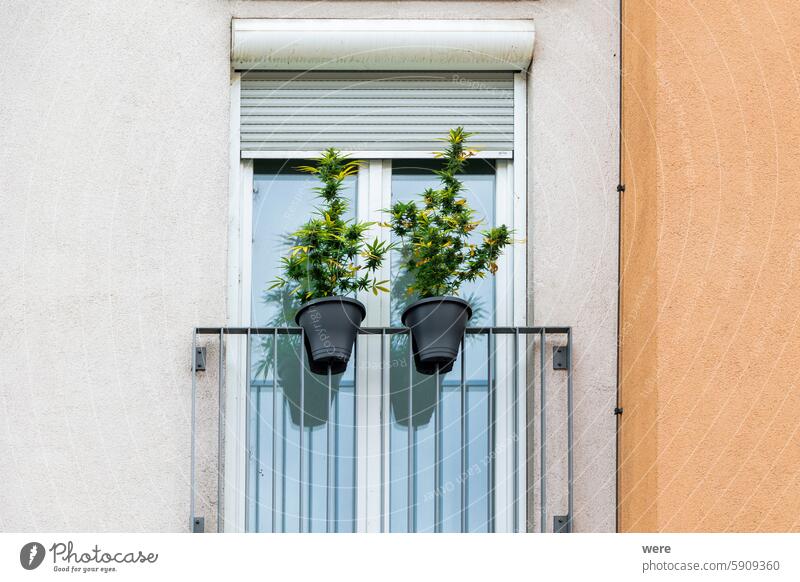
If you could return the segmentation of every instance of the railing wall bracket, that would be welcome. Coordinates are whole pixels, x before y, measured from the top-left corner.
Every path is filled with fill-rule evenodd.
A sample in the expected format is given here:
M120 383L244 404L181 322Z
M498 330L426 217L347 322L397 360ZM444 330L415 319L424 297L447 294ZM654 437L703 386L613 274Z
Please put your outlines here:
M571 523L568 515L556 515L553 519L553 533L571 533Z
M206 347L202 346L195 346L195 361L194 370L197 372L206 370Z
M553 346L553 370L564 370L568 369L569 365L569 350L568 346Z
M193 520L193 533L204 533L204 517L200 516L196 516Z

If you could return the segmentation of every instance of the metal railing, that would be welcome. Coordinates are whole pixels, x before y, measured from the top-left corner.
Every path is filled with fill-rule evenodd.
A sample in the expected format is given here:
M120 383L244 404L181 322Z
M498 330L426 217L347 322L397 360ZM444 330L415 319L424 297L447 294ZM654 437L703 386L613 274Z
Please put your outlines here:
M460 531L468 531L465 507L467 480L466 405L467 389L477 383L467 380L467 338L486 337L485 378L479 383L486 386L488 437L488 517L487 532L495 531L495 461L497 450L496 433L496 345L500 338L509 338L511 342L511 373L505 377L510 392L513 452L512 532L530 530L532 510L528 509L526 516L520 516L521 495L528 493L520 487L519 465L521 429L526 431L535 419L523 414L525 426L521 428L519 406L522 378L531 378L533 382L525 381L526 396L534 398L538 387L539 407L539 468L537 481L540 503L539 530L547 532L547 460L548 362L547 353L548 339L553 346L552 369L566 373L566 515L555 516L553 531L571 532L573 528L574 502L572 329L568 327L537 327L468 327L458 360L459 380L442 382L438 370L435 375L436 498L434 531L442 531L442 505L438 493L442 485L440 448L442 429L441 410L444 385L460 389L460 446L461 490ZM205 371L206 350L198 344L200 336L211 336L217 338L217 439L216 530L223 531L223 480L222 459L224 447L226 337L245 336L245 393L247 397L249 418L251 388L256 384L264 386L270 383L253 381L251 355L254 338L269 338L274 375L271 386L273 401L272 414L276 415L278 343L280 337L299 336L299 361L305 366L306 350L304 333L301 328L277 327L197 327L192 334L191 474L191 522L193 531L203 531L203 518L196 515L197 477L197 406L198 372ZM416 472L413 468L415 451L412 426L414 417L413 358L410 341L405 339L408 371L407 517L407 531L416 531ZM299 373L299 444L298 515L299 531L312 531L304 523L311 515L304 516L304 488L309 486L304 470L304 437L306 417L304 373ZM383 327L362 327L358 335L380 337L380 386L381 404L387 394L386 371L391 337L410 333L407 328ZM335 423L331 421L327 423L326 455L326 531L340 531L332 516L332 498L336 485L331 482L333 457L331 432ZM271 531L277 531L276 470L272 467ZM380 531L390 531L385 504L381 503ZM354 373L353 388L353 420L355 425L358 387L358 375ZM381 500L386 486L385 464L381 461ZM273 415L272 424L273 462L275 462L276 420ZM327 376L328 406L332 406L332 376ZM357 368L358 340L349 367ZM386 454L385 431L381 430L381 455ZM246 450L249 459L251 450L250 432L248 427ZM381 426L386 423L386 410L381 405ZM524 464L534 461L530 451ZM356 492L353 486L353 507L356 503ZM358 463L358 450L352 453Z

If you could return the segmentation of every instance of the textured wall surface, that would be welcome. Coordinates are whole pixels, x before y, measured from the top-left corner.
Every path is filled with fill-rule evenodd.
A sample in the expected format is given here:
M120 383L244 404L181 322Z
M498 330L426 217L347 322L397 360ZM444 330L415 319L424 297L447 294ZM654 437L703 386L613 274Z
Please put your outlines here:
M0 193L1 268L0 413L0 530L183 530L188 524L190 347L192 326L218 323L225 318L226 222L228 171L228 13L224 4L168 2L143 8L137 2L3 2L0 12Z
M619 25L618 2L593 3L560 0L536 3L531 11L537 26L537 44L529 86L529 233L532 249L528 267L531 284L529 311L536 325L570 325L574 332L575 510L573 524L578 531L613 531L615 527L615 420L612 413L616 398L616 364L618 225L618 142L619 82L618 69ZM566 514L565 382L553 378L547 421L552 436L548 446L548 492L550 515ZM533 431L538 434L538 416L534 416Z
M620 498L619 523L621 530L629 530L631 521L637 520L637 531L652 531L656 529L655 510L650 506L656 486L657 467L652 466L656 454L656 366L659 335L654 333L657 317L657 278L656 261L658 228L654 218L658 213L656 190L656 155L655 110L657 83L653 61L656 49L654 13L646 2L629 2L624 5L623 59L622 176L626 189L621 198L622 224L620 246L621 281L620 294L620 397L624 413L620 420L619 493Z
M617 84L617 4L554 0L531 2L164 2L78 1L0 2L0 243L1 247L0 328L0 525L1 531L186 531L189 512L190 331L194 325L219 325L226 317L229 120L229 38L231 17L535 18L538 44L530 91L529 180L533 323L576 326L576 528L583 530L613 530L614 424L610 414L615 374L616 252ZM552 513L564 509L563 429L553 420ZM201 429L199 477L205 485L215 481L214 433ZM200 427L215 426L214 386L200 385ZM201 496L214 493L203 485Z
M800 527L800 397L796 356L800 351L800 196L800 133L798 67L800 60L800 4L793 0L675 2L626 0L624 4L624 179L628 187L623 207L622 400L625 409L621 438L621 529L628 531L797 531Z

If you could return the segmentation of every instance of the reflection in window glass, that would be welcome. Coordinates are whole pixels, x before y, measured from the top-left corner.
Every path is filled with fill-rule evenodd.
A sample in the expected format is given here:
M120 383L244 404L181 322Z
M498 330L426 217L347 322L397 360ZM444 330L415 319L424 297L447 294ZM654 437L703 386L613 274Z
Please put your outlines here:
M250 482L248 486L248 522L250 531L298 532L303 531L326 532L329 502L333 531L355 531L355 417L354 374L351 365L344 374L328 377L311 374L301 356L300 337L283 334L253 335L251 348L250 439ZM295 327L294 316L299 304L284 290L269 290L270 283L280 272L280 259L291 245L290 234L308 219L310 210L315 206L317 178L294 170L300 161L257 161L254 168L251 325L269 327ZM356 178L346 180L345 193L350 199L350 218L355 214ZM329 447L334 456L328 476L327 455ZM327 495L328 481L333 486L332 495ZM302 463L303 490L299 487ZM301 381L305 388L301 395Z
M404 366L392 366L390 376L391 423L390 432L390 531L431 531L461 532L463 518L465 531L488 532L490 478L488 467L489 443L487 341L486 336L467 336L464 389L462 396L461 353L451 372L440 375L440 419L436 418L436 377L418 374L409 363L408 336L396 335L391 338L391 362L405 362ZM495 170L493 164L485 160L472 160L463 180L466 187L465 198L489 227L494 224L495 189ZM392 170L392 202L415 200L424 189L439 186L438 178L430 171L438 166L435 161L395 161ZM470 325L491 325L495 322L493 277L463 285L459 294L473 305L473 316ZM407 278L399 269L399 253L394 253L392 262L391 325L400 327L402 311L415 299L406 295ZM466 472L462 473L462 439L464 446ZM477 231L474 235L476 243L481 235ZM462 409L466 413L462 424Z

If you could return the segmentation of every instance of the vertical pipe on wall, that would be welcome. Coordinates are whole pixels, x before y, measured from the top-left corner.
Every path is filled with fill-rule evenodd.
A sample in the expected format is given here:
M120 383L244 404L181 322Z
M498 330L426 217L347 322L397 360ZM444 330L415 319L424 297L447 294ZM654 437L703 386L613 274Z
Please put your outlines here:
M621 346L621 320L622 292L622 273L623 245L622 241L623 225L622 211L623 207L623 191L618 187L624 183L623 160L623 81L624 69L623 52L624 10L625 0L619 0L619 33L618 62L619 69L618 78L618 93L619 97L618 110L618 179L617 254L617 283L618 287L616 317L616 336L617 346ZM620 428L621 420L620 415L615 415L615 531L620 533ZM620 391L620 347L615 350L616 360L615 391L615 406L618 410L621 406Z

